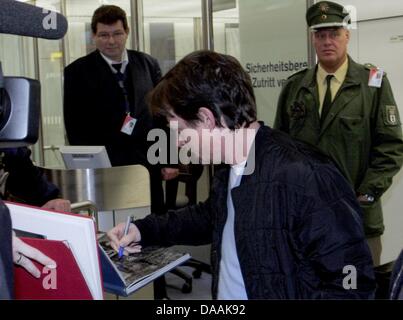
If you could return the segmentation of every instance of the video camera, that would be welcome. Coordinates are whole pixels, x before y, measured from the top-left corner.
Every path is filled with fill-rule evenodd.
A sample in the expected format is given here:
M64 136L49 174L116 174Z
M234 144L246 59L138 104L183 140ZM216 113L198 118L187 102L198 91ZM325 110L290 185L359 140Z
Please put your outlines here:
M0 61L0 148L10 148L26 146L36 143L38 137L41 100L40 96L41 92L39 81L22 77L4 77ZM66 34L68 26L66 18L58 13L13 0L0 0L0 33L10 34L47 39L61 39Z

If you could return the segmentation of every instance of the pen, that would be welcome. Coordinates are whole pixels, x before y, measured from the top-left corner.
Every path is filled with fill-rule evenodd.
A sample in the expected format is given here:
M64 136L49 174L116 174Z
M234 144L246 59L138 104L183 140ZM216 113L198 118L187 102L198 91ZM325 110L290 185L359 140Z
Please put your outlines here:
M127 219L125 228L124 232L124 236L126 236L128 233L131 221L132 216L128 216ZM119 248L118 257L119 259L122 258L124 250L124 249L121 245Z

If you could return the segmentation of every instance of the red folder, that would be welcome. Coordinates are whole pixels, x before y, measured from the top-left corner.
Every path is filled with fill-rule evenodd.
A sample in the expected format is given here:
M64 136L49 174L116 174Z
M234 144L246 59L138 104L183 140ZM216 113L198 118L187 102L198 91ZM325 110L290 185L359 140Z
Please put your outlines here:
M79 267L73 254L67 244L62 241L56 241L40 239L24 238L20 238L26 243L36 248L57 262L57 268L54 270L46 270L44 266L36 262L33 262L41 272L41 276L38 280L21 267L16 266L14 270L15 274L15 298L18 300L92 300L93 298Z

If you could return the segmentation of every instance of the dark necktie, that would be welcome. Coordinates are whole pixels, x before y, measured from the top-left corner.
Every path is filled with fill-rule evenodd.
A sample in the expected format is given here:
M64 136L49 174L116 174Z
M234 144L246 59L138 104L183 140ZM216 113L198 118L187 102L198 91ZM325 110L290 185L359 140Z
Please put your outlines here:
M125 76L121 71L122 63L117 63L119 64L112 64L113 68L118 72L114 74L117 80L119 86L122 90L124 97L125 101L125 105L126 113L130 113L130 105L128 93L126 88L125 79L126 81Z
M113 68L119 73L121 73L121 71L122 63L118 63L116 64L112 64Z
M119 64L112 64L113 68L118 72L115 75L117 78L119 84L123 89L124 85L124 75L121 71L122 63L117 63Z
M327 87L323 104L322 108L321 119L321 123L323 124L330 110L332 103L331 83L331 81L334 76L335 75L329 75L326 77Z

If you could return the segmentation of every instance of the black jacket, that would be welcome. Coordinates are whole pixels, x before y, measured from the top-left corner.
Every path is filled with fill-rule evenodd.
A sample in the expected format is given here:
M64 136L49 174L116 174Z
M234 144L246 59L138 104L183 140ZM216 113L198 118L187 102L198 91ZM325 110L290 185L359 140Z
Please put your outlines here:
M75 61L65 68L64 75L64 119L68 140L71 145L101 145L106 147L112 166L122 166L136 164L147 164L146 156L148 148L147 135L153 124L152 117L145 100L148 93L160 79L161 73L157 60L146 54L136 51L128 50L129 63L127 69L130 76L129 83L133 86L132 90L128 90L131 102L131 115L138 120L132 135L130 136L120 132L125 118L126 113L124 96L118 83L109 66L97 50L92 53Z
M249 299L297 299L370 298L374 296L375 285L371 255L364 236L360 209L354 193L348 183L329 160L316 151L302 143L291 140L287 135L263 126L258 132L255 140L256 166L253 174L242 178L241 185L232 190L235 213L235 236L238 255L247 293ZM216 173L209 199L204 203L177 211L173 211L162 217L152 215L135 223L141 231L143 245L154 244L170 245L174 244L197 245L212 243L213 297L217 297L218 280L221 255L221 244L223 231L227 216L227 202L228 168ZM347 265L353 265L357 271L357 290L344 290L343 281L348 275L342 272Z
M47 202L60 196L60 192L59 189L45 178L41 169L33 164L30 157L31 151L25 147L20 148L16 148L0 149L2 156L1 161L5 171L9 173L6 184L6 199L10 196L9 200L25 203L36 206L42 206Z

